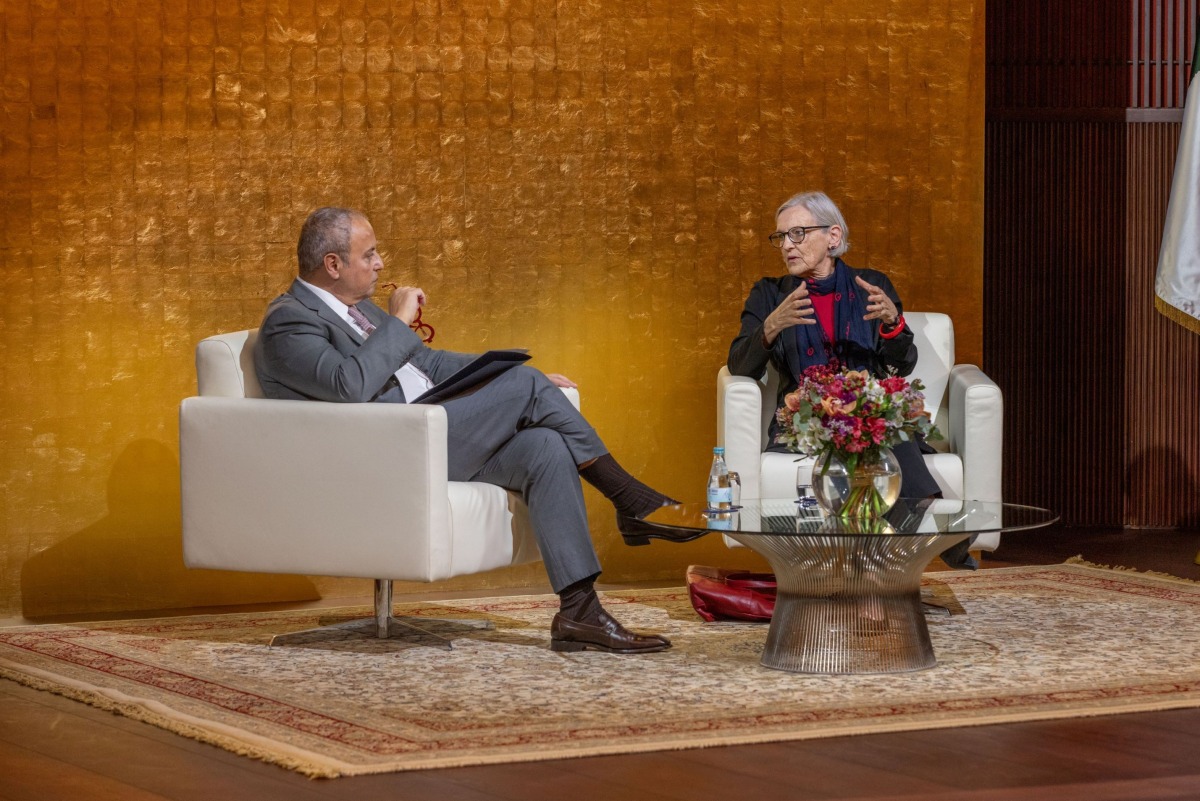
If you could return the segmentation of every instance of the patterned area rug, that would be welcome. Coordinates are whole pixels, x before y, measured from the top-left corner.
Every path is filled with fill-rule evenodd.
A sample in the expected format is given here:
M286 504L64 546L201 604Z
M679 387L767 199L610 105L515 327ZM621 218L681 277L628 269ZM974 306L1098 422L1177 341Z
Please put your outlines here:
M771 671L758 665L766 630L762 624L700 623L683 589L607 593L606 602L626 624L670 635L674 650L635 658L593 653L559 655L548 650L548 625L556 605L552 596L398 605L406 615L487 618L495 628L456 632L452 651L421 641L298 638L269 649L271 635L302 630L363 609L240 614L0 629L0 675L67 696L317 777L786 740L1200 706L1200 585L1180 580L1076 565L929 574L925 583L940 596L952 593L966 613L928 619L939 665L930 670L898 675L812 676Z

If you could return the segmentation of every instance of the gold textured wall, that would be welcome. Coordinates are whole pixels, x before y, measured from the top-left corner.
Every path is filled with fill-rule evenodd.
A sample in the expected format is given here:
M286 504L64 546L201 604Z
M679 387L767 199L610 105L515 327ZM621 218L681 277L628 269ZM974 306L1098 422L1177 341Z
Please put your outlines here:
M565 372L582 384L584 409L622 462L678 498L700 494L715 430L714 382L749 284L780 267L766 239L775 205L796 190L822 187L842 203L851 228L850 264L888 270L911 308L948 310L957 324L960 360L977 362L981 351L983 0L741 0L688 2L657 0L4 0L0 4L0 262L3 272L0 372L3 513L0 531L0 617L314 597L343 587L329 580L185 571L180 560L177 405L194 390L193 347L204 335L255 326L267 301L286 287L294 270L293 242L307 210L323 204L354 205L371 216L388 259L387 277L424 286L439 346L465 350L525 345L543 369ZM589 489L594 534L610 581L677 576L688 562L746 563L716 543L629 549L620 544L608 506ZM529 568L455 584L474 588L541 578Z

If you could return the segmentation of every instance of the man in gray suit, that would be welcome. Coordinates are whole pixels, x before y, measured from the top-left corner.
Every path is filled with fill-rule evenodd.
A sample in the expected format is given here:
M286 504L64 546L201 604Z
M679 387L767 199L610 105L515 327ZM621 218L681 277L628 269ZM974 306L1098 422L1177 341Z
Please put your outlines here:
M671 647L666 637L631 633L602 608L593 586L601 569L588 532L580 475L612 501L620 517L640 519L658 507L675 502L636 480L618 465L596 433L558 388L573 385L564 377L518 365L476 390L441 402L448 417L449 480L487 482L522 493L551 583L561 602L551 630L551 648L563 651L598 650L616 653L649 653ZM305 222L298 243L299 275L287 293L273 300L265 314L255 352L256 371L266 397L344 402L405 402L465 366L473 356L428 348L409 327L426 301L422 289L402 286L391 294L386 312L369 300L383 266L371 224L361 213L340 207L314 210Z

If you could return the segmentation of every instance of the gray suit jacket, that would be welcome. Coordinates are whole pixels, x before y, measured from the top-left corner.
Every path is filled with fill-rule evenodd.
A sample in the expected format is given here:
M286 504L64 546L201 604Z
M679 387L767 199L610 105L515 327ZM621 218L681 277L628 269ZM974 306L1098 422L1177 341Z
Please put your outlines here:
M428 348L412 330L368 300L355 305L377 328L367 339L297 280L288 291L271 302L264 316L254 354L256 372L266 398L303 399L339 402L404 402L404 395L393 374L409 360L436 383L443 380L471 361L475 356Z

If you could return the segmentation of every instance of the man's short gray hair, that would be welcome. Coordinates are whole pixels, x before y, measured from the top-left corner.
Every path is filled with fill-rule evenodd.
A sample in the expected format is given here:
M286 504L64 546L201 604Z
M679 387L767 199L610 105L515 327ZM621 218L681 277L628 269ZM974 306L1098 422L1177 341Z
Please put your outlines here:
M297 255L300 276L311 275L322 267L325 255L329 253L336 253L344 262L349 260L352 220L357 217L363 217L360 213L351 209L336 207L321 207L312 212L303 224L297 246Z
M837 225L841 230L842 234L841 239L837 246L830 250L830 256L839 257L849 250L850 245L848 234L848 227L842 214L837 206L825 193L817 191L809 191L796 194L783 203L777 210L776 219L787 209L797 206L802 206L811 214L816 225Z

